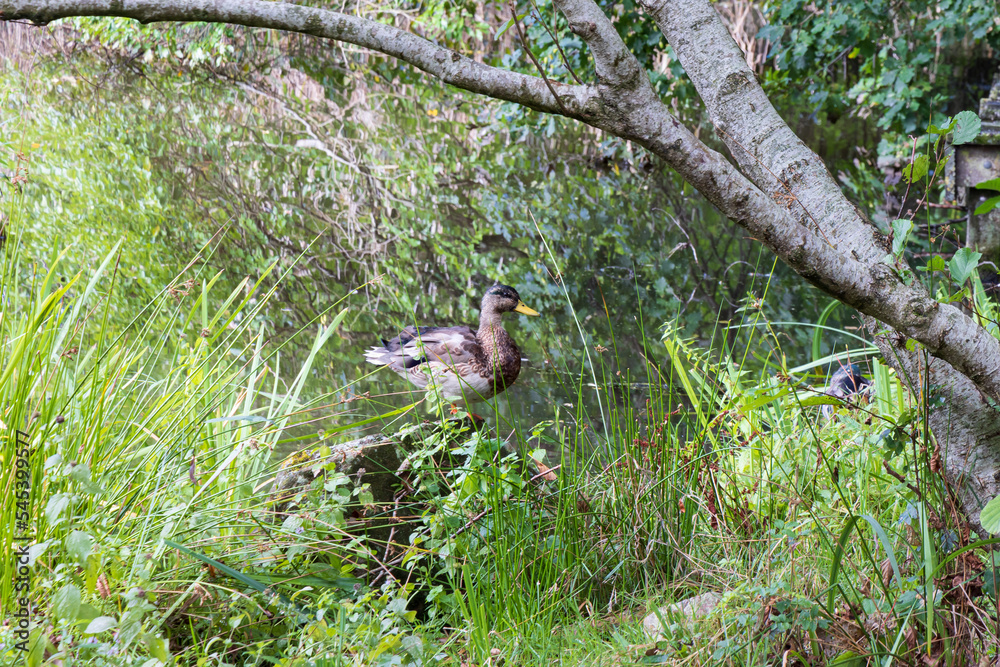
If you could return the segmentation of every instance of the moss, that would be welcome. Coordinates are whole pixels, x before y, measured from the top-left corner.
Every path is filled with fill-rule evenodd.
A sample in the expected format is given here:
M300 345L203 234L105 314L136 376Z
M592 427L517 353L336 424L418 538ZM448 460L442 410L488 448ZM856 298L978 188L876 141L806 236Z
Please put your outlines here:
M316 11L309 11L306 15L304 23L304 32L315 35L322 34L325 29L325 25L321 16Z

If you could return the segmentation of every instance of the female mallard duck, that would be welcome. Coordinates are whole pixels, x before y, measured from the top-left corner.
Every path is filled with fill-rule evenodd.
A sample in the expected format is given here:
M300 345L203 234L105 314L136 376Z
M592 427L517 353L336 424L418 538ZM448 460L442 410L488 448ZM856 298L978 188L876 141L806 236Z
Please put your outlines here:
M872 381L862 375L862 370L858 364L851 364L847 366L840 366L832 375L827 386L822 392L833 397L845 400L871 390ZM821 409L822 413L827 419L831 419L834 413L834 405L824 404Z
M419 387L438 390L443 398L454 403L470 403L489 399L510 387L519 375L521 364L520 351L502 326L501 314L512 311L531 316L540 315L521 301L517 291L508 286L498 284L489 288L482 299L478 331L467 326L443 327L407 327L396 337L368 350L365 355L367 361L377 365L387 366Z

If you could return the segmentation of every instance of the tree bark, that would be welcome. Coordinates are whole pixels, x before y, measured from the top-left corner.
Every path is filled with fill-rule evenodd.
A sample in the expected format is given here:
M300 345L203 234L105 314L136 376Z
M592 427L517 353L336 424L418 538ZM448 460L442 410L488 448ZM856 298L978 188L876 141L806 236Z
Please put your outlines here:
M642 4L668 40L699 93L716 128L742 170L761 189L774 197L789 196L796 202L792 209L797 218L839 249L870 266L876 265L887 250L872 239L882 236L844 195L821 161L788 127L773 108L739 49L707 0L642 0ZM978 510L1000 491L1000 414L984 392L986 388L958 364L926 363L919 350L911 351L884 332L884 319L866 312L865 322L884 358L909 385L915 395L923 395L923 386L936 387L945 400L942 406L931 409L929 424L941 451L946 478L957 491L966 513L978 529Z
M934 409L930 419L945 462L948 479L960 489L966 511L976 523L981 505L1000 490L1000 414L994 406L1000 399L1000 342L954 305L937 303L917 281L908 286L898 273L905 267L883 261L891 247L889 241L849 202L823 164L778 116L709 0L643 0L643 6L674 48L737 166L701 142L673 116L652 89L646 72L629 52L612 23L592 0L554 0L573 31L584 40L594 61L597 81L590 85L566 85L485 65L398 28L334 11L264 0L0 0L0 18L44 23L71 16L119 16L147 23L161 21L219 22L292 31L355 44L400 59L453 86L543 112L568 116L642 145L668 163L724 213L809 282L864 314L871 330L882 335L888 328L920 343L933 362L924 364L921 350L909 351L892 336L875 336L883 355L918 392L927 380L948 398L944 407Z

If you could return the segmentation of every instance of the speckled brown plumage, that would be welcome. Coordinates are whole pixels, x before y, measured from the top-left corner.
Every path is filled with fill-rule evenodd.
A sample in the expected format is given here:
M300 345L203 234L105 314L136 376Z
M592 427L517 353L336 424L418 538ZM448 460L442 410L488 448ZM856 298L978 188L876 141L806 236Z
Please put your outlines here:
M372 363L389 367L421 388L437 389L448 401L468 403L488 399L506 390L516 381L521 369L521 352L501 324L501 313L512 311L534 316L538 314L523 304L515 289L502 285L493 285L483 297L479 329L466 326L446 327L407 327L391 340L383 340L383 346L371 348L365 358Z

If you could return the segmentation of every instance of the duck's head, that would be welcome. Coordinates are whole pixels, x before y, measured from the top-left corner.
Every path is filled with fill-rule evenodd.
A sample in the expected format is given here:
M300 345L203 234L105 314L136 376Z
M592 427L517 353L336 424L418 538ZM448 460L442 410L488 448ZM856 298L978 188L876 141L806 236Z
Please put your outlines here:
M871 380L863 376L861 368L858 364L851 364L851 365L839 367L833 374L830 380L829 385L830 389L838 395L844 397L850 396L863 390L871 384Z
M484 313L493 313L516 312L531 316L538 316L539 313L525 305L514 288L505 285L497 284L489 288L482 299L481 308Z

